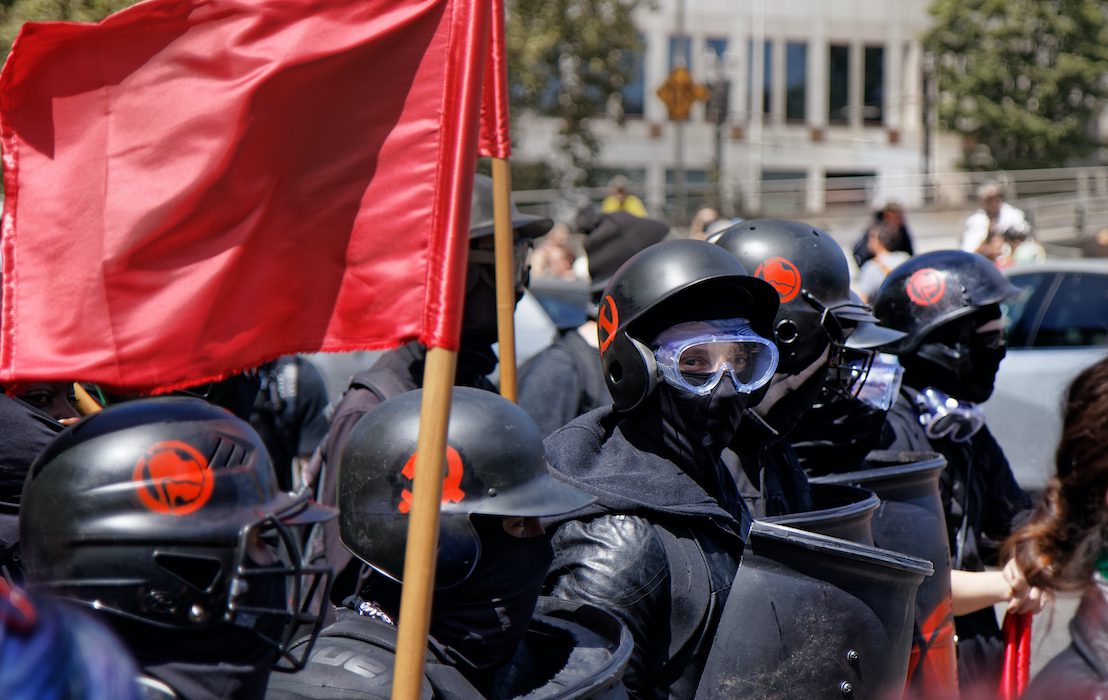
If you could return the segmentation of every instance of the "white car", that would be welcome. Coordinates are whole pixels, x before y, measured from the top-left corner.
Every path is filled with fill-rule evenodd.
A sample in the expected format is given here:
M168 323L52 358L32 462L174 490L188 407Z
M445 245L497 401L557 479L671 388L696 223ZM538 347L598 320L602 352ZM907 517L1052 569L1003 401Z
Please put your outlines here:
M1054 454L1061 434L1061 411L1066 389L1079 372L1108 354L1108 259L1067 259L1007 269L1006 275L1022 292L1005 304L1008 321L1008 350L998 372L995 393L983 406L989 427L1004 450L1018 482L1026 490L1041 491L1054 471Z

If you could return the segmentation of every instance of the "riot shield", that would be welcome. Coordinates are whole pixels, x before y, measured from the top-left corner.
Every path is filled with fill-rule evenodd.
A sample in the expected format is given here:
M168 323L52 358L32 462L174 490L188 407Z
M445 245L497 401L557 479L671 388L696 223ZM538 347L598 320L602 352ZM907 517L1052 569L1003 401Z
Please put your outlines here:
M870 698L881 700L899 695L903 687L912 639L913 604L917 587L933 570L930 563L914 557L757 520L753 525L743 558L734 580L696 696L697 700L724 699L792 700L810 698Z
M534 616L508 673L509 679L497 695L503 697L525 697L530 700L626 700L627 694L622 682L622 677L631 656L633 641L625 625L610 613L590 605L540 596L537 603Z
M935 574L919 587L916 603L915 634L909 671L909 692L912 697L952 697L957 695L957 672L951 592L949 547L938 482L946 461L940 454L931 452L874 451L868 454L864 471L818 477L814 482L828 484L853 484L873 491L882 501L872 520L874 541L877 546L922 558L934 564Z
M765 517L761 521L782 525L846 540L860 544L874 546L871 521L880 504L878 497L871 491L850 485L813 483L811 489L813 504L812 510L794 514Z

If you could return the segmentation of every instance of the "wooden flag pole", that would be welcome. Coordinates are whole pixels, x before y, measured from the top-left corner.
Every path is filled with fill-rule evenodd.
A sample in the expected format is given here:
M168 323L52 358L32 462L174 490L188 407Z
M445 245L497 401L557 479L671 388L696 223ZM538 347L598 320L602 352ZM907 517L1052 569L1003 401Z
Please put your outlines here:
M434 585L441 497L443 485L448 425L457 356L457 352L433 347L427 350L413 486L413 502L410 514L406 548L393 684L391 696L393 700L419 700L421 691Z
M78 412L81 416L87 416L102 410L103 406L92 397L84 388L80 383L74 381L73 385L76 408Z
M494 221L495 268L500 395L514 402L518 400L518 389L514 321L514 315L516 303L515 290L517 271L513 269L514 246L514 235L511 222L511 174L508 160L500 158L492 158Z

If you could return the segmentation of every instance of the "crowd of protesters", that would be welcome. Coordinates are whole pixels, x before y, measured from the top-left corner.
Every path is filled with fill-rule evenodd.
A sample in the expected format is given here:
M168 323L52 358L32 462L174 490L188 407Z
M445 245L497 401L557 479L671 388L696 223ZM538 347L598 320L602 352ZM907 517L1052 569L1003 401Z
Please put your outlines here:
M990 184L967 222L962 249L915 254L904 208L891 202L876 212L854 247L855 279L846 253L826 232L800 221L725 218L704 207L686 232L650 216L625 179L616 179L601 206L583 206L570 226L511 208L517 302L533 276L582 281L590 290L580 318L521 368L518 405L501 398L489 377L497 367L491 180L479 174L474 187L463 318L447 444L442 513L424 682L428 697L682 698L844 696L857 689L866 697L994 697L1006 655L994 605L1018 614L1039 612L1059 588L1085 591L1071 649L1047 668L1031 695L1108 683L1102 640L1108 634L1104 472L1097 450L1108 379L1103 362L1079 376L1070 393L1056 479L1038 507L1017 483L981 412L1005 353L1002 304L1016 293L997 265L1042 258L1024 216ZM7 698L373 698L390 696L426 348L415 342L385 353L353 376L340 400L329 406L321 373L305 358L290 357L164 398L117 396L82 383L9 384L0 402L0 696ZM946 463L932 493L941 510L930 560L869 530L855 537L825 530L825 475L873 471L872 451ZM857 561L893 563L913 586L857 592L822 557L846 552ZM771 580L754 575L774 536L805 544L811 572ZM859 667L858 656L876 640L828 591L840 591L852 602L875 595L900 616L871 609L889 640ZM735 640L737 627L775 657L769 667L740 675ZM943 580L944 603L922 612L913 591L932 570ZM775 609L776 630L741 606L756 590ZM931 631L950 628L948 675ZM787 618L816 599L821 622ZM776 526L775 521L818 534L811 540ZM786 556L773 571L794 571Z

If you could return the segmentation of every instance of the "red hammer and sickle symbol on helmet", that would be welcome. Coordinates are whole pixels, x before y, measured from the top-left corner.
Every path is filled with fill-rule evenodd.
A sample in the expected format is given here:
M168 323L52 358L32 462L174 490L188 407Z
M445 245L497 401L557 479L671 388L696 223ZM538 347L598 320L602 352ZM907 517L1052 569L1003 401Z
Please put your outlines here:
M464 473L464 465L461 457L455 448L448 446L446 451L447 471L443 484L442 502L460 503L464 498L466 494L461 488L461 484ZM397 509L405 515L411 511L413 494L409 489L403 489L401 495L401 501ZM409 480L414 480L416 455L413 452L400 473Z
M614 339L619 323L619 319L618 310L612 297L608 294L605 298L602 306L598 314L598 330L602 336L600 340L600 349L601 353L605 352Z

